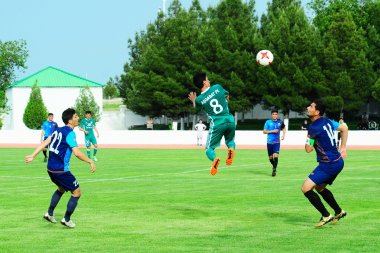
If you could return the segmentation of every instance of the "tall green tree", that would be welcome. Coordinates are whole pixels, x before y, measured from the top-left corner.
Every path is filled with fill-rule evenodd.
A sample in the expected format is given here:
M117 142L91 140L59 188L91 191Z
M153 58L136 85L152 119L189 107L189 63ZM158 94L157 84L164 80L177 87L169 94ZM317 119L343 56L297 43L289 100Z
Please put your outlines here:
M15 73L16 69L21 70L26 69L26 60L28 56L28 52L26 48L26 42L22 40L16 41L6 41L4 42L0 40L0 123L2 114L7 111L6 104L6 100L5 91L8 86L14 81L15 77Z
M223 84L230 93L230 97L229 106L232 111L244 112L252 108L252 104L255 104L261 100L260 90L256 87L257 81L256 74L258 66L255 60L256 53L264 43L259 35L258 24L258 18L255 13L255 1L229 0L223 0L213 9L208 9L209 19L204 35L201 39L202 45L199 45L200 51L208 57L204 63L205 68L208 72L211 81Z
M0 39L0 90L4 90L14 81L15 77L15 70L17 69L21 70L26 68L26 60L28 56L28 52L26 48L26 43L24 40L12 41L8 41L2 42Z
M271 4L268 4L268 14L261 17L261 32L266 44L266 49L270 50L274 55L274 60L273 65L266 67L261 67L258 72L258 83L263 92L263 102L266 107L275 107L287 113L291 110L299 112L304 112L306 106L310 99L317 97L326 90L324 82L324 77L321 70L317 56L321 48L320 39L315 29L311 26L299 1L297 0L273 0Z
M100 108L98 104L96 102L93 94L90 89L90 87L85 87L80 89L80 93L77 99L76 100L74 107L78 116L79 116L80 120L84 118L85 118L85 112L87 111L91 111L92 113L92 117L96 122L100 121L101 116L100 113Z
M186 95L191 84L191 78L195 68L199 68L197 61L192 59L199 59L199 54L194 46L199 35L201 26L205 16L201 8L198 0L194 0L192 6L189 11L186 11L178 0L174 0L168 10L167 16L164 16L162 12L158 15L157 19L153 24L149 24L146 32L141 32L135 36L135 41L129 41L130 54L131 60L124 67L124 74L121 76L122 88L121 96L125 95L124 100L128 108L138 114L154 117L165 115L169 117L176 118L183 117L191 112L191 108L188 103Z
M371 89L376 90L375 81L379 78L380 72L380 0L312 0L310 5L314 12L313 22L318 28L324 38L325 49L322 55L322 59L324 63L325 73L330 81L328 83L328 88L334 82L341 88L345 89L345 95L338 94L335 87L329 92L334 92L344 104L340 106L347 111L355 110L350 113L355 114L360 104L364 104L371 100ZM357 43L353 42L357 39Z
M330 106L329 110L336 114L343 112L351 114L355 114L370 98L371 94L371 88L375 81L375 77L372 64L368 59L368 46L363 29L357 27L354 22L350 12L344 10L340 10L332 16L332 21L324 35L324 39L325 49L323 50L322 59L323 70L326 78L326 83L330 93L344 103L339 108L335 105Z
M23 116L23 121L25 125L26 126L31 129L41 129L42 124L46 120L48 113L47 109L43 101L40 88L38 86L38 82L36 81L33 86L31 90L31 93L26 107Z
M373 62L373 68L376 74L376 78L380 78L380 14L379 16L380 10L380 0L366 0L363 7L364 12L368 14L368 22L365 28L367 41L369 46L369 52L368 57L371 62Z

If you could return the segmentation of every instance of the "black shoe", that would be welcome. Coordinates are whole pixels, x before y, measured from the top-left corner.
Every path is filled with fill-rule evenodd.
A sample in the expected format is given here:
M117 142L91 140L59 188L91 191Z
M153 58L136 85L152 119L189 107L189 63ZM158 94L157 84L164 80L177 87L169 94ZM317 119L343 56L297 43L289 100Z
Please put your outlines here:
M276 169L273 169L272 172L272 177L275 177L276 175Z

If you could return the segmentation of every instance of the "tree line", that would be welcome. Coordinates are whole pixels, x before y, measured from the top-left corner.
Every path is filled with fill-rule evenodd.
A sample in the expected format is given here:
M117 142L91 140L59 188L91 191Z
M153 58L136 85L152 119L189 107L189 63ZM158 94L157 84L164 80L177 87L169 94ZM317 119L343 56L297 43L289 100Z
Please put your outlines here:
M206 10L202 9L199 0L193 0L189 9L185 9L179 0L173 0L166 14L159 12L155 21L147 25L146 29L136 33L134 38L128 41L130 54L121 76L110 80L105 89L108 98L119 93L128 108L138 114L153 117L167 116L176 119L195 113L187 100L188 91L197 91L192 82L194 72L205 71L212 83L222 83L230 92L230 107L233 112L244 112L250 110L252 106L260 103L267 108L275 107L285 113L290 111L303 112L310 99L324 97L333 118L343 113L347 118L354 117L362 106L371 101L380 101L380 0L310 0L307 6L312 13L308 18L299 0L272 0L268 5L267 11L259 18L255 10L255 0L222 0L214 7L210 7ZM28 54L24 40L2 42L0 39L0 128L2 114L8 110L6 106L5 90L15 79L15 70L25 69ZM262 67L255 62L256 53L263 49L269 49L274 55L274 63L268 67ZM117 92L112 85L117 85Z
M192 82L192 77L195 72L206 72L211 82L223 84L230 93L230 109L234 112L244 112L250 110L252 106L260 103L267 108L275 107L285 113L292 111L303 112L311 99L324 97L332 117L345 113L345 117L354 117L362 106L372 100L380 101L380 0L311 0L308 4L313 16L308 17L299 0L274 0L270 2L266 13L259 18L255 10L255 1L229 0L222 0L214 7L210 7L206 10L202 9L199 0L193 0L189 9L185 9L179 0L174 0L169 7L167 13L159 12L155 21L147 25L146 29L135 34L135 38L129 40L130 57L124 67L124 72L116 84L127 107L138 114L159 117L163 115L177 119L195 113L187 98L188 91L197 91ZM269 49L274 55L274 63L268 67L261 66L255 62L256 53L263 49Z

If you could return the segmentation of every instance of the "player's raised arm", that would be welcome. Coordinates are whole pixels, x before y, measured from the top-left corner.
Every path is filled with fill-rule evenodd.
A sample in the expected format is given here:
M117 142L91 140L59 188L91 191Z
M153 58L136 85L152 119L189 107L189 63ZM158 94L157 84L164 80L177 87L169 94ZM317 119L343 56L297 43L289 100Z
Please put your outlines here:
M195 101L197 97L196 92L190 92L188 95L188 99L193 103L194 109L195 107Z
M25 162L28 163L32 162L35 156L45 147L50 144L51 140L51 136L49 136L46 140L41 143L34 151L32 154L26 156L25 158Z

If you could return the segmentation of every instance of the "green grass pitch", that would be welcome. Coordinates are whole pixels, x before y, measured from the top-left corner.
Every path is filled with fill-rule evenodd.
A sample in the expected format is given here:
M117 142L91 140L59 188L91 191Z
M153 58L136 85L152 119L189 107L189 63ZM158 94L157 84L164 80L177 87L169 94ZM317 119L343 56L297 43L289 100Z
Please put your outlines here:
M1 148L0 156L0 252L195 252L371 252L378 252L380 247L380 209L379 192L380 185L379 150L361 151L349 150L345 168L330 188L343 208L349 214L336 225L329 224L319 229L313 227L321 217L299 190L304 180L316 165L315 153L307 154L302 150L282 150L279 161L278 176L271 178L271 167L267 159L266 150L237 150L233 166L228 167L224 165L227 149L216 150L223 162L217 175L213 177L209 175L210 164L202 149L99 149L97 172L91 175L88 165L72 156L71 169L80 183L82 196L72 218L78 227L69 229L59 224L51 224L42 219L55 188L48 177L41 153L32 164L25 164L23 158L34 149ZM65 194L54 212L59 221L63 217L69 194Z

